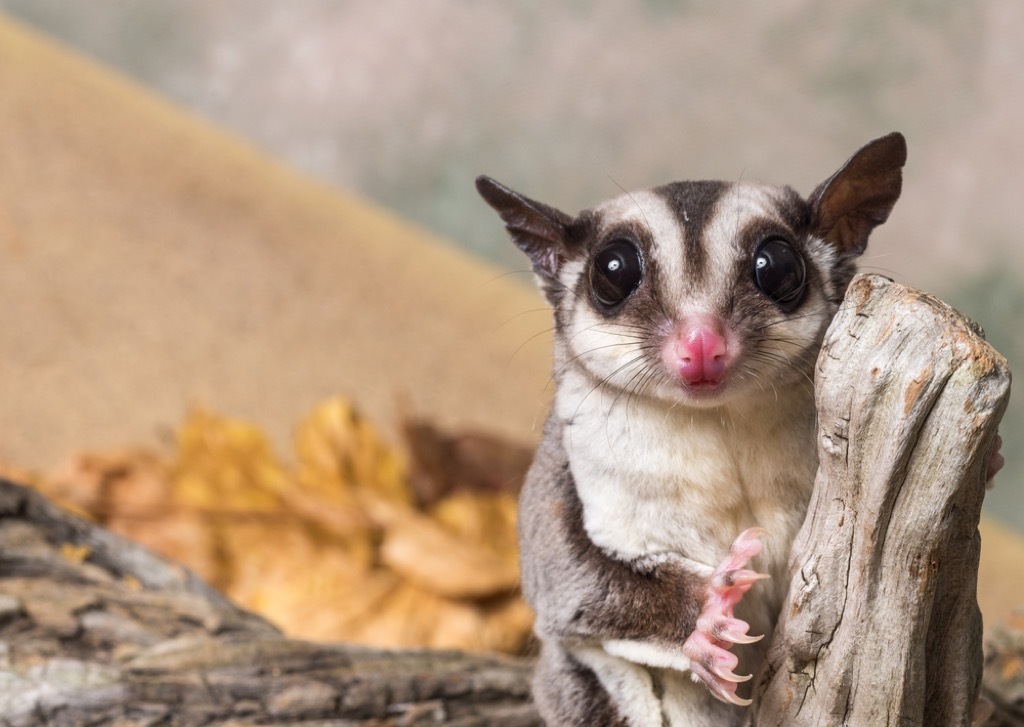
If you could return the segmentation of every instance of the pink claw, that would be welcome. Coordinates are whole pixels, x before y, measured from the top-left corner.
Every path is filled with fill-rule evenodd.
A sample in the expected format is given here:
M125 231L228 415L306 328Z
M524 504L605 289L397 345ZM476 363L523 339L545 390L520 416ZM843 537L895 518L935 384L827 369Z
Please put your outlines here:
M729 651L733 644L747 644L760 640L764 636L749 636L749 624L734 616L733 609L755 582L769 576L745 568L751 559L761 552L763 545L759 539L768 533L762 528L752 528L745 531L734 541L727 556L712 575L708 583L703 606L694 631L683 645L684 654L690 659L693 680L704 683L712 694L723 701L743 706L748 706L751 702L736 695L737 684L750 680L751 675L739 676L734 671L739 662L737 656Z

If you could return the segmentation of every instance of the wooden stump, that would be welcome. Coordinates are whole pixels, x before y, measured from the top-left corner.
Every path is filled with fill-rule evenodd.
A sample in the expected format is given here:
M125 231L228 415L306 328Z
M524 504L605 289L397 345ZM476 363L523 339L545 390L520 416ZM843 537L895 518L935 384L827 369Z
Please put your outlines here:
M982 677L982 623L976 600L980 510L997 427L1008 400L1010 377L1005 360L984 341L976 327L943 302L877 276L860 276L854 281L826 337L816 376L819 423L819 469L807 519L791 551L789 592L764 672L759 677L749 723L759 726L968 725Z

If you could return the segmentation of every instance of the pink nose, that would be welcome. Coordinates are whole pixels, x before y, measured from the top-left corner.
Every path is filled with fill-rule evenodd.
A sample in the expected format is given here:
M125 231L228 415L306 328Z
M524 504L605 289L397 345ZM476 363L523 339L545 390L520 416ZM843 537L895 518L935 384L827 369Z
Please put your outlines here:
M709 384L714 385L721 382L728 363L728 350L721 323L711 317L699 317L685 322L672 346L678 372L682 380L689 385Z

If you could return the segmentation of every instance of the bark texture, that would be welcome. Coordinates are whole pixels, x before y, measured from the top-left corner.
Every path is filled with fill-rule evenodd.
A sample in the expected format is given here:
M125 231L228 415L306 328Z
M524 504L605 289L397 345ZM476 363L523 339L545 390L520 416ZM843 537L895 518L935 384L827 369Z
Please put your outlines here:
M789 591L765 669L759 677L750 722L758 727L848 725L968 725L982 678L982 625L976 597L980 537L977 530L990 456L1009 393L1010 375L1005 360L986 343L977 327L942 301L877 276L860 276L853 282L841 310L828 331L816 372L820 465L808 515L791 554Z
M0 481L0 724L4 726L317 724L322 725L532 725L540 723L529 700L530 662L521 659L437 651L396 652L288 640L263 619L237 608L184 569L56 507L31 490Z

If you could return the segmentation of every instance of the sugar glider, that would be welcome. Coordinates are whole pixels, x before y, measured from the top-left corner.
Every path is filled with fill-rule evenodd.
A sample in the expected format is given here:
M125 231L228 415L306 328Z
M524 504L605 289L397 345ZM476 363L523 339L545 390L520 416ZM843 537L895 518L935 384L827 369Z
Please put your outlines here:
M524 595L534 610L541 651L533 687L541 715L552 725L734 725L744 717L737 685L760 664L784 595L789 547L802 522L816 469L813 367L823 338L874 227L886 221L900 193L906 150L903 135L893 133L866 144L805 199L788 186L689 180L626 194L572 216L528 198L483 175L475 181L479 192L504 220L513 242L528 255L540 287L554 310L554 402L520 500L519 530Z

